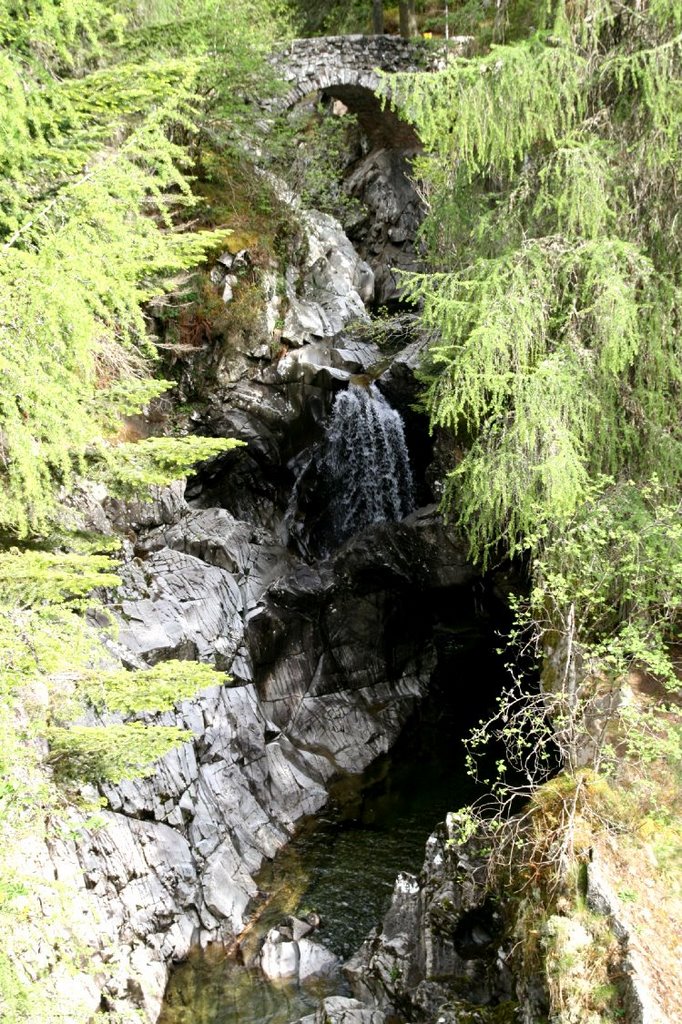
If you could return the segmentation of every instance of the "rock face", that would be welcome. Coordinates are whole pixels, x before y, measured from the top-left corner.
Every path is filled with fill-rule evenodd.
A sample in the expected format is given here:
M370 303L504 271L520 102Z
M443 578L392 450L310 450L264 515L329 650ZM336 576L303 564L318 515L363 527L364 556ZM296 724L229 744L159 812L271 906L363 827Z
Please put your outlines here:
M679 937L670 947L662 949L660 930L654 920L649 907L623 901L618 892L619 883L623 885L623 875L618 862L617 842L601 838L592 848L590 861L587 866L587 884L586 901L589 909L605 918L619 943L621 952L620 977L624 1008L628 1024L661 1024L679 1017L680 991L676 973L679 967ZM658 905L666 902L666 894L654 888L649 898ZM638 862L635 870L646 872L648 868Z
M343 185L348 193L359 201L367 212L365 219L357 223L351 230L352 237L357 239L358 250L373 269L375 278L375 302L380 307L400 298L399 272L423 269L415 241L425 210L410 175L411 171L410 161L417 154L415 149L400 149L383 147L372 151L358 163Z
M360 258L339 224L331 216L310 210L302 215L306 233L307 253L303 268L290 267L286 273L286 289L287 309L282 330L282 342L298 347L313 339L333 338L339 334L350 321L369 319L364 305L374 296L374 274L368 265Z
M434 509L421 510L400 523L377 523L353 537L328 560L310 564L291 553L275 533L220 508L191 508L183 501L178 518L169 524L161 502L154 525L138 532L112 612L121 620L116 652L130 666L178 657L210 662L233 677L163 715L147 717L161 724L178 724L194 732L195 741L167 755L149 779L102 787L108 802L103 828L87 835L76 850L88 887L109 920L119 951L116 969L103 983L103 1005L117 1010L135 1002L153 1020L158 1012L169 961L184 958L193 945L229 940L240 932L260 897L256 876L264 859L273 857L301 819L324 806L329 782L340 773L362 771L376 756L388 750L428 686L436 660L428 595L469 587L475 577L460 548L450 539ZM299 978L329 969L332 964L318 946L301 938L270 943L263 961L265 971L281 975L294 967Z
M391 905L381 927L372 933L355 956L344 967L354 993L361 1000L384 1011L389 1017L397 1014L404 1019L458 1021L457 1011L500 1004L512 998L512 979L500 944L504 926L499 910L485 893L485 861L472 844L457 846L455 823L449 816L447 823L439 827L427 841L425 864L419 877L402 873L397 879Z

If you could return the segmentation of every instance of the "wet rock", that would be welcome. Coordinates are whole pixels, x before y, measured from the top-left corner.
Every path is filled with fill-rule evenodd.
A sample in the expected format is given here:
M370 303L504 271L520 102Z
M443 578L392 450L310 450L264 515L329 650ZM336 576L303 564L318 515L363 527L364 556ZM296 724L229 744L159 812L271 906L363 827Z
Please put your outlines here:
M316 942L311 939L303 938L298 943L300 958L298 969L298 975L301 981L307 981L311 978L319 978L329 976L339 969L339 958L320 942Z
M446 1002L454 1007L463 1000L470 1004L486 1006L511 998L512 989L511 974L498 951L503 928L501 916L487 894L485 883L485 857L478 852L474 840L461 846L454 841L455 823L451 818L428 839L424 866L419 877L401 874L396 883L391 904L381 927L370 934L358 953L343 967L355 995L391 1014L397 1013L409 1019L432 1019Z
M416 372L422 357L429 343L429 338L419 337L411 341L395 355L389 366L377 380L377 385L395 408L406 409L416 400L423 386L417 381ZM406 326L407 331L411 321L407 321Z
M330 385L333 391L338 386L346 386L353 375L366 373L383 358L379 349L374 343L350 339L341 334L333 342L321 341L311 343L302 348L290 351L276 363L275 378L278 383L295 384L301 382L310 386L323 387Z
M360 591L366 586L375 586L380 579L386 585L418 588L428 590L466 585L476 579L478 574L467 558L465 542L446 526L435 504L418 510L399 523L374 525L349 540L333 559L334 570L342 579L351 580Z
M284 938L277 929L272 929L268 934L260 956L260 966L263 973L269 980L282 980L298 978L300 957L298 943Z

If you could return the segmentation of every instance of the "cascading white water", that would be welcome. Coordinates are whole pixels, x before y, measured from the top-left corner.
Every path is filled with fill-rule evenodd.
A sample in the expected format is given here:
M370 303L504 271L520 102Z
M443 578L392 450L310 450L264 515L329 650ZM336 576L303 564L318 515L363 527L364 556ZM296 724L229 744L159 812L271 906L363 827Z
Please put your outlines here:
M375 523L400 520L414 509L413 482L402 418L388 403L373 383L368 388L350 384L348 389L337 394L333 408L321 467L330 496L331 532L337 544L363 528Z

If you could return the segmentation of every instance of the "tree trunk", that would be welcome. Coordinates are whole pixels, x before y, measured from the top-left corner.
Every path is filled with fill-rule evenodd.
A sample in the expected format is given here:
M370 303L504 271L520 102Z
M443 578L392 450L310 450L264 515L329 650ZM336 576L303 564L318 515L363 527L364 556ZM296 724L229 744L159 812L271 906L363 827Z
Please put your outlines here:
M384 34L384 17L383 0L372 0L372 10L373 34L378 35Z
M417 25L415 4L417 0L400 0L399 5L400 33L403 38L411 38L417 34Z

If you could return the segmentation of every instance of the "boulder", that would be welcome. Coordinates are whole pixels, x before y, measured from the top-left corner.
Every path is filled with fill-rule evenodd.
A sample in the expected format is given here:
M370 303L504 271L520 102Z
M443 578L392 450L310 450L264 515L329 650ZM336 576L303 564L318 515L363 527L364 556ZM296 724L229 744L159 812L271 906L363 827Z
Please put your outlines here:
M313 978L327 976L336 972L340 965L339 959L321 943L307 938L302 938L298 942L300 960L299 961L299 979L303 982Z
M297 979L299 975L299 968L300 956L298 943L282 935L280 931L275 928L268 933L261 951L259 961L261 969L266 978L277 981Z
M295 980L301 982L333 974L339 967L339 959L323 945L309 937L312 926L293 917L289 917L267 933L257 961L263 973L270 980Z

